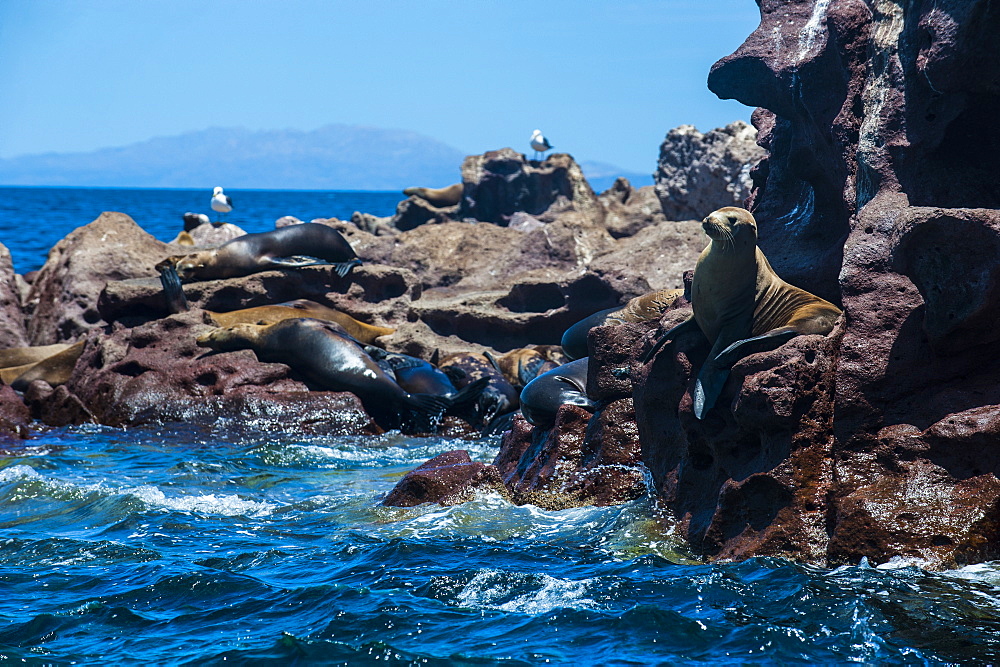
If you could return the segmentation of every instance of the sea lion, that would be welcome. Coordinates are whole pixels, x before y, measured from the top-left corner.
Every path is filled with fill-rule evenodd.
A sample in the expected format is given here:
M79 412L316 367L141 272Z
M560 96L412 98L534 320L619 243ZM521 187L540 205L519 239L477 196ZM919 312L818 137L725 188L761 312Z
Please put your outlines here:
M434 431L440 417L451 403L444 397L408 393L378 365L357 343L334 328L331 323L314 319L303 318L285 320L269 325L242 324L216 329L197 337L197 345L219 351L253 349L261 361L287 364L314 386L326 390L351 392L359 398L368 413L382 429L398 428L405 433Z
M494 424L498 418L515 412L519 406L519 393L484 354L459 353L446 356L438 365L439 369L446 374L455 386L460 389L477 380L486 378L488 383L481 393L477 402L477 421L469 422L477 426L483 426L483 433L495 432Z
M517 348L497 357L488 352L484 354L516 389L521 389L539 375L558 366L549 360L539 351L529 348Z
M675 306L679 298L684 296L684 289L670 289L652 292L629 300L626 304L599 311L581 320L567 329L564 333L561 342L563 351L572 359L578 359L588 355L587 335L592 327L658 320L668 308Z
M377 337L394 334L395 329L367 324L357 320L347 314L306 299L300 299L277 304L261 306L226 312L207 311L218 327L229 327L244 323L265 325L273 324L286 319L301 318L310 318L335 322L341 326L350 335L363 344L372 345Z
M587 396L586 389L589 357L584 357L553 369L536 377L523 388L520 395L521 411L530 424L544 428L550 428L554 423L556 413L560 405L568 404L580 406L592 411L596 408L596 403Z
M70 348L72 344L64 343L50 345L15 348L9 348L0 350L0 369L35 363Z
M456 205L460 202L463 194L464 188L463 183L457 183L444 188L437 189L422 187L409 187L403 190L403 194L410 196L415 196L423 199L435 207L444 207Z
M489 378L481 378L469 383L460 390L452 382L449 376L430 362L414 356L389 352L373 346L365 346L365 351L385 370L393 375L397 383L407 392L440 396L449 399L449 406L445 413L462 418L471 423L477 421L476 404L479 397L489 382Z
M748 210L736 207L725 207L714 212L704 219L703 228L711 240L698 259L691 288L693 313L692 317L663 334L641 359L644 364L681 331L697 326L713 346L698 375L693 399L695 416L700 419L711 409L721 392L733 364L748 354L774 348L800 334L829 334L842 311L834 304L787 283L778 277L757 245L757 229L755 220Z
M245 234L231 240L216 248L178 256L171 256L155 265L161 273L169 266L173 266L181 281L206 280L242 276L273 269L292 268L331 263L337 275L344 277L354 267L362 263L346 239L332 227L316 223L304 223L261 233Z
M70 378L77 361L81 355L85 345L84 340L67 347L63 350L38 361L24 365L0 370L0 378L14 389L18 391L24 391L30 383L36 380L43 380L53 387L66 383Z

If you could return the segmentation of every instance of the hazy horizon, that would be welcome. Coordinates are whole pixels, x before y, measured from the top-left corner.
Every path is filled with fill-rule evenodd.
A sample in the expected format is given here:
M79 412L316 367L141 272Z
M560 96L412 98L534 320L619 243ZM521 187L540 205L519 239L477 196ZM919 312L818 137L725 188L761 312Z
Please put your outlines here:
M219 127L310 132L331 123L413 131L470 155L505 146L528 152L528 135L537 127L547 134L557 151L572 153L579 161L606 162L628 172L647 173L654 169L658 148L668 130L684 123L705 132L738 119L748 120L751 110L733 101L719 101L706 87L710 64L734 51L760 22L754 0L599 2L583 5L561 0L538 5L520 0L500 4L435 1L416 4L369 4L301 0L255 3L185 0L137 3L120 0L8 0L0 5L0 89L11 103L0 108L0 158L57 153L79 153Z

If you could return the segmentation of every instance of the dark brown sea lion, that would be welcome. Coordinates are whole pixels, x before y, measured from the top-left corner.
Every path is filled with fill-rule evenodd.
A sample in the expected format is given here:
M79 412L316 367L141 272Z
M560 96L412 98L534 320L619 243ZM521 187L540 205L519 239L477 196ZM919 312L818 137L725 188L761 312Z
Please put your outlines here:
M377 347L367 346L365 350L382 368L393 375L397 383L405 390L411 393L429 394L449 399L449 406L445 414L459 417L474 424L477 420L476 406L480 395L489 383L489 378L481 378L470 383L459 389L453 384L449 376L433 364L423 359L409 355L387 352Z
M436 207L443 207L452 206L459 203L462 197L464 188L462 183L458 183L444 188L436 189L421 187L410 187L403 190L403 194L410 196L415 196L421 198Z
M658 320L668 308L675 306L684 295L684 289L670 289L652 292L629 300L626 304L599 311L578 322L567 329L563 335L561 342L563 351L572 359L578 359L588 355L587 337L591 327Z
M38 361L24 365L0 370L0 378L14 389L18 391L24 391L30 383L36 380L43 380L53 387L66 383L70 378L77 362L83 351L85 342L81 341L69 346L65 349Z
M241 324L215 329L197 338L197 345L219 351L253 349L261 361L287 364L315 387L327 390L352 392L359 398L368 414L384 429L400 428L404 433L435 431L439 418L449 406L449 401L443 397L407 392L376 363L357 343L334 328L329 322L313 319L287 319L272 325Z
M317 223L303 223L261 233L246 234L233 239L216 248L168 258L157 264L156 268L161 271L172 265L181 281L206 280L242 276L273 269L294 268L320 264L331 264L338 275L342 277L361 262L347 240L334 228Z
M596 408L596 403L586 395L586 389L589 357L585 357L553 369L536 377L524 387L520 395L521 410L526 419L533 425L543 428L550 428L554 423L557 410L561 405L568 404L580 406L592 411Z
M286 319L301 318L311 318L335 322L344 328L347 333L362 343L368 345L373 344L378 337L393 334L395 329L366 324L355 319L347 314L306 299L299 299L277 304L256 307L227 312L206 311L219 327L229 327L244 323L265 325L273 324Z
M697 262L691 289L693 316L664 334L641 359L644 364L679 332L697 326L712 344L712 349L696 380L693 412L700 419L712 408L722 390L732 365L741 358L751 353L774 348L799 334L827 334L832 330L842 311L834 304L787 283L778 277L757 245L757 227L753 217L745 208L727 207L714 212L704 219L703 228L711 240Z
M70 348L72 344L64 343L50 345L14 348L9 348L0 350L0 369L11 368L9 367L20 366L37 362Z
M438 367L449 377L454 385L460 389L475 381L486 378L489 382L480 395L477 405L478 421L472 423L477 426L483 426L485 434L494 432L493 425L497 418L513 413L519 408L519 393L485 355L472 353L450 354L441 360Z

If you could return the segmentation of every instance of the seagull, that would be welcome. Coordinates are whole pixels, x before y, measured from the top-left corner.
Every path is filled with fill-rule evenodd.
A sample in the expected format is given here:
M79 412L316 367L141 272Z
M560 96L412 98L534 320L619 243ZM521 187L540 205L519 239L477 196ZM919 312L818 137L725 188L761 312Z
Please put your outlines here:
M532 134L530 140L530 145L535 151L535 158L537 159L541 153L542 154L553 147L552 146L546 137L542 134L540 130L535 129Z
M211 200L211 206L212 210L221 213L227 213L231 211L233 207L231 198L227 195L225 195L221 186L216 186L214 189L213 196Z

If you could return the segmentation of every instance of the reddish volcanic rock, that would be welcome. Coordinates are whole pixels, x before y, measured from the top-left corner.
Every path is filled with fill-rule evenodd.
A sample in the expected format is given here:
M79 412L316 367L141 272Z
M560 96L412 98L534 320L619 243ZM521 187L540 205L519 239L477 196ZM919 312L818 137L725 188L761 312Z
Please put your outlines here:
M752 172L754 187L748 203L758 221L761 248L781 278L843 305L846 314L830 337L799 336L773 352L751 355L737 364L717 405L700 422L691 415L690 384L708 348L705 342L684 336L643 367L633 367L635 409L645 457L661 499L695 547L711 557L789 556L822 564L907 557L930 567L948 567L997 558L1000 539L1000 471L992 454L1000 411L1000 361L990 352L1000 300L996 262L1000 245L1000 178L991 161L1000 145L1000 132L992 112L1000 95L1000 60L987 58L1000 7L986 0L875 5L854 0L761 0L761 25L737 51L713 66L708 86L719 95L762 107L752 115L768 157Z
M8 386L0 384L0 438L11 438L22 439L28 437L30 433L29 424L31 420L31 415L28 408L15 391Z
M53 247L46 262L34 280L28 298L33 313L27 328L32 345L42 345L74 340L103 323L97 308L98 296L108 282L156 276L154 265L166 256L177 253L177 247L160 242L144 231L128 216L122 213L106 212L89 224L75 230Z
M577 406L565 405L558 410L554 427L548 430L533 427L519 414L515 416L511 430L505 433L494 464L498 468L514 502L521 504L529 503L549 509L561 509L586 505L607 505L620 503L640 497L646 493L631 398L611 403L594 415Z
M507 493L497 470L494 466L472 461L466 450L453 450L436 456L405 475L383 500L383 505L395 507L409 507L428 502L435 502L444 506L459 504L474 499L477 492L483 490L496 492L506 497Z

